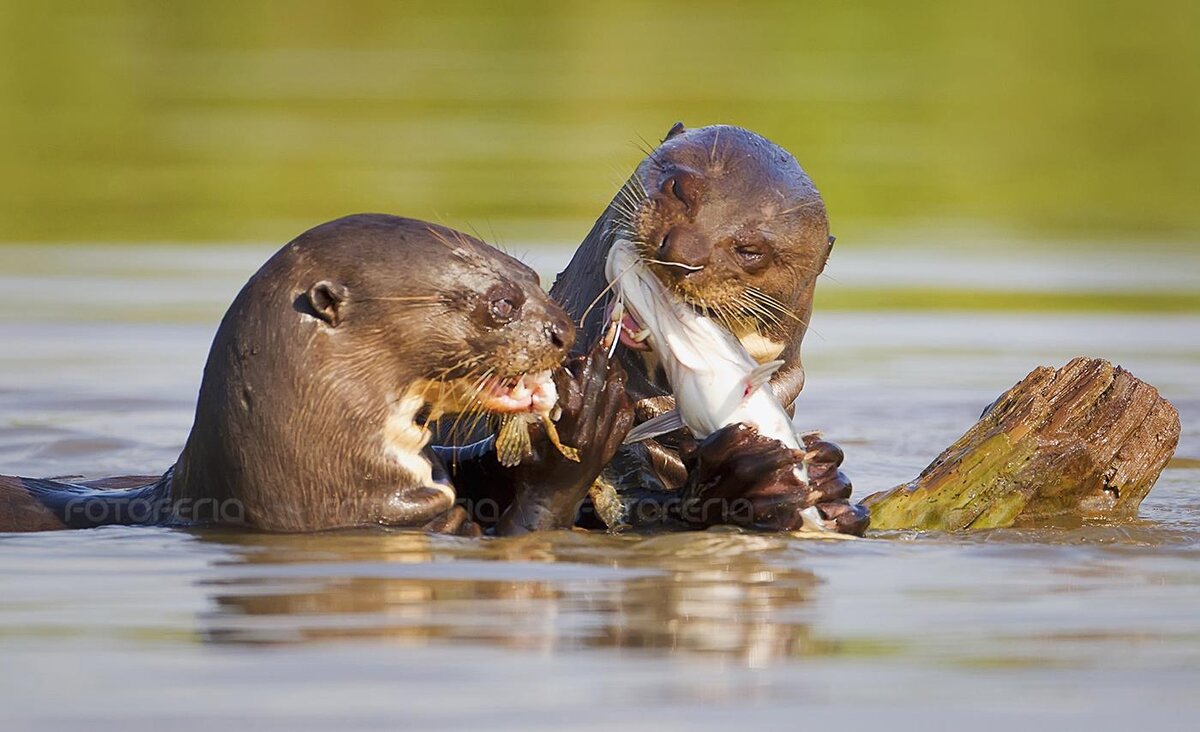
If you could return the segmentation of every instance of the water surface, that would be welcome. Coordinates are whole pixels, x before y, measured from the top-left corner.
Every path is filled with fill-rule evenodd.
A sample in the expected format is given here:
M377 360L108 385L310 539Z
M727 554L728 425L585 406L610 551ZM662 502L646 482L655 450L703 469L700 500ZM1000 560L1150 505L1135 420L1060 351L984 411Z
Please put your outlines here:
M467 541L380 531L298 536L124 528L0 537L0 729L444 729L1054 728L1200 728L1200 441L1200 260L1196 192L1200 187L1200 5L1190 0L816 3L642 2L227 0L192 2L0 2L0 473L32 475L158 473L172 462L186 436L207 346L226 304L274 246L320 221L355 211L391 211L475 231L553 273L644 153L676 121L746 125L791 150L823 191L839 239L805 349L809 378L798 419L844 445L859 496L907 480L971 424L983 406L1038 364L1060 365L1080 353L1114 359L1157 386L1179 407L1185 427L1179 453L1133 524L1054 531L991 531L959 536L900 533L838 543L714 532L644 538L554 533L514 540Z
M847 467L860 495L907 480L973 422L981 407L1035 366L1087 353L1113 359L1160 388L1180 409L1185 427L1178 462L1166 471L1135 523L1064 530L997 530L961 535L894 533L857 541L819 541L718 532L631 538L556 532L515 539L473 541L374 530L299 536L128 528L0 536L0 700L7 730L57 725L94 729L181 729L480 728L728 729L749 725L810 726L1117 728L1195 729L1200 707L1200 447L1194 427L1200 417L1200 319L1193 313L879 311L819 308L808 347L809 384L797 409L801 426L822 428L848 451ZM0 471L25 475L155 473L170 465L186 435L208 341L226 304L271 247L110 247L0 248L0 286L8 303L0 322ZM1023 287L1103 289L1128 258L1089 267L1031 253L1028 260L1042 280ZM821 291L870 287L897 265L892 257L837 252ZM1005 260L946 258L942 281L962 281L973 271L1003 271ZM1196 283L1171 263L1145 272L1146 281L1186 290ZM532 261L552 272L570 250L533 250Z

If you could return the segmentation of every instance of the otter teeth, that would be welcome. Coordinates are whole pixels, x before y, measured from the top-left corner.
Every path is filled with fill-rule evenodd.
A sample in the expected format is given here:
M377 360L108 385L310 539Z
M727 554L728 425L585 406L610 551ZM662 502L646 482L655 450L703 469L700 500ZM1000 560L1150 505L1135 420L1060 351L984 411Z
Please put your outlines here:
M635 350L644 351L652 350L650 344L646 342L652 332L640 323L630 311L624 311L619 326L619 340L627 347Z
M558 397L557 390L551 372L547 370L533 375L534 387L531 394L531 410L543 414L548 414L557 407Z
M523 401L530 398L532 394L532 390L527 387L525 381L526 378L523 374L518 380L516 384L510 392L509 396L515 400Z
M494 383L482 401L483 406L492 411L502 413L531 412L548 415L557 403L558 396L550 371L531 374L522 375L514 381L505 380Z

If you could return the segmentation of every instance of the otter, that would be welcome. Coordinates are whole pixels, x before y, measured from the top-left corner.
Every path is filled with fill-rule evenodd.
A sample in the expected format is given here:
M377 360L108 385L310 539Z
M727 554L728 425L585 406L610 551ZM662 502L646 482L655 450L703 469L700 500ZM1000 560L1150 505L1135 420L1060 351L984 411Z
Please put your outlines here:
M642 161L593 226L567 266L556 278L549 294L580 322L580 345L597 339L607 323L603 309L589 306L607 290L603 264L612 242L620 236L636 243L652 271L683 300L721 320L760 363L778 359L785 361L771 381L780 400L789 407L804 387L804 370L799 353L812 311L816 279L823 270L834 243L824 203L812 181L787 151L753 132L738 127L719 125L689 130L677 122L660 145ZM635 387L642 399L665 395L667 387L656 371L654 357L626 337L627 350L620 359L648 378Z
M614 240L631 240L656 276L681 300L721 321L759 363L782 360L770 384L790 415L805 381L800 350L812 311L815 286L833 246L826 209L818 190L791 154L765 138L739 127L719 125L689 130L677 122L659 146L650 152L612 199L549 292L579 324L578 349L589 350L608 326L611 299L603 265ZM794 528L794 511L783 510L790 500L796 508L815 504L838 530L861 534L870 520L865 509L847 502L852 486L840 469L842 450L812 435L806 441L810 463L810 485L796 481L790 468L799 457L736 424L712 435L698 445L679 434L622 448L591 494L596 513L607 526L677 521L678 513L665 508L702 495L749 497L757 506L750 523L761 528ZM639 337L640 326L626 317L617 358L624 367L639 423L658 416L675 406L665 374Z
M487 486L455 484L455 451L430 445L426 423L445 414L513 413L559 404L558 436L584 455L581 464L539 452L536 471L520 470L506 482L513 494L490 523L502 534L570 525L590 483L617 448L633 419L622 368L603 357L582 356L561 368L575 339L572 320L541 288L532 269L476 239L446 227L383 214L359 214L324 223L300 235L273 255L240 291L217 330L204 371L192 430L175 465L157 478L127 477L80 483L0 476L0 531L33 531L124 524L182 525L225 524L279 532L300 532L378 525L478 536L483 527L459 502L488 495Z

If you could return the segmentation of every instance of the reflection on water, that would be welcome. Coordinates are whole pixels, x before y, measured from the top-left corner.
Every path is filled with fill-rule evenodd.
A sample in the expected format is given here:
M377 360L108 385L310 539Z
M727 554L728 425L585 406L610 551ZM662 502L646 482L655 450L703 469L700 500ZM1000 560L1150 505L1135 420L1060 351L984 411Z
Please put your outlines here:
M215 534L204 537L236 550L237 562L219 564L215 578L205 582L218 607L200 619L204 640L217 643L293 643L367 637L407 645L451 641L548 651L588 648L616 648L715 654L756 666L787 657L834 652L834 642L813 637L803 617L819 582L812 571L770 563L765 556L782 553L787 543L780 538L721 533L636 539L562 533L484 542L461 542L406 533L369 532L303 537Z
M503 729L549 728L552 719L600 719L612 722L726 730L739 716L794 721L799 703L818 719L886 719L902 708L919 715L984 714L986 719L1092 720L1102 728L1136 719L1162 730L1196 712L1193 689L1200 680L1200 545L1195 532L1154 517L1137 525L1034 532L996 530L967 536L896 533L876 539L831 542L717 532L653 537L606 537L565 531L508 540L459 540L398 532L363 531L297 536L123 528L0 537L0 573L5 579L0 634L6 660L0 698L21 701L16 720L87 720L93 728L155 727L179 713L196 725L229 719L282 730L415 720L421 729L451 726L450 717ZM1158 502L1200 513L1193 474L1168 478ZM73 685L69 703L56 697L63 684Z

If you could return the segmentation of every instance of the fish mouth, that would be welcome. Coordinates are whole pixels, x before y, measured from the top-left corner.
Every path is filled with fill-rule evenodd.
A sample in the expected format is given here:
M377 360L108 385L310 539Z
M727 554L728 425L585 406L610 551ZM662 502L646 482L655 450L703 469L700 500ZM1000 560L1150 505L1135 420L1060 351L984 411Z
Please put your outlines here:
M493 377L484 382L480 389L478 399L479 405L486 411L501 414L528 413L549 414L554 408L558 400L557 390L550 370L528 373L515 377L499 378Z

